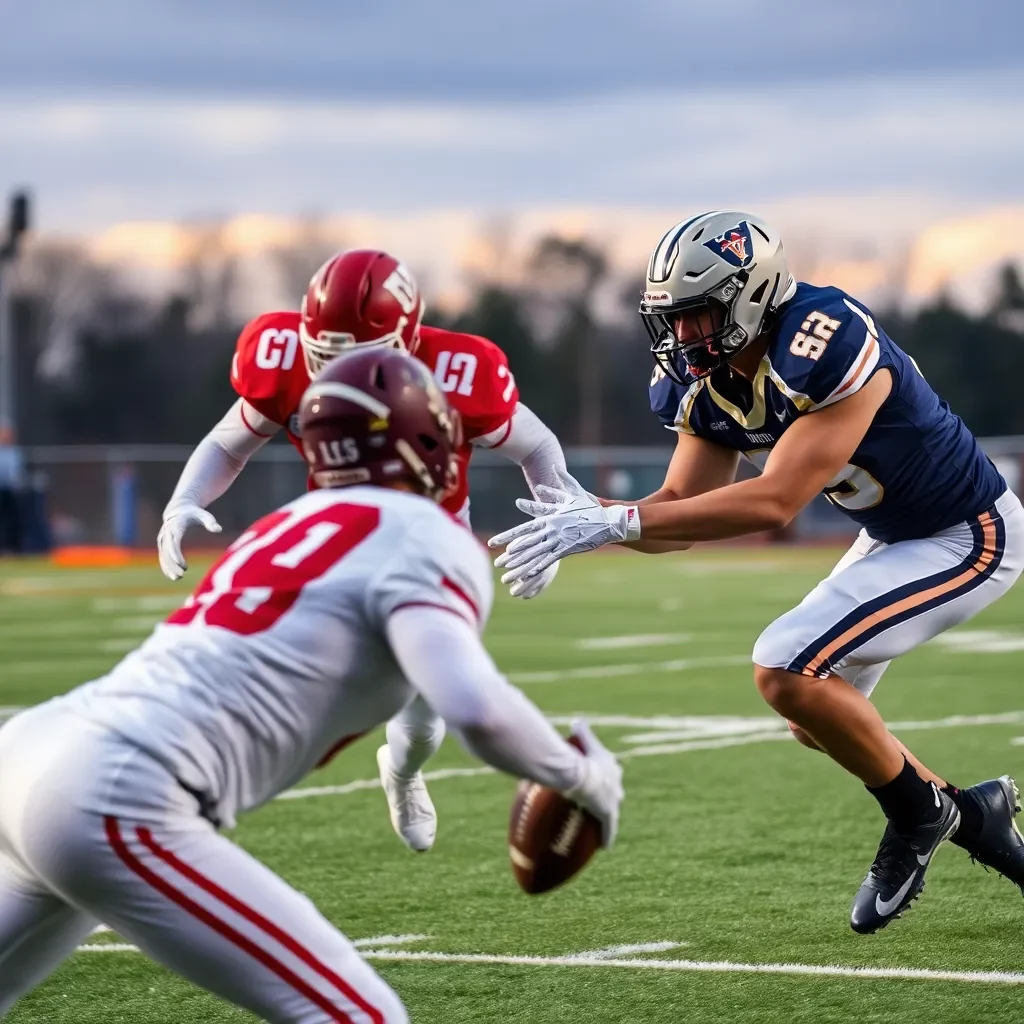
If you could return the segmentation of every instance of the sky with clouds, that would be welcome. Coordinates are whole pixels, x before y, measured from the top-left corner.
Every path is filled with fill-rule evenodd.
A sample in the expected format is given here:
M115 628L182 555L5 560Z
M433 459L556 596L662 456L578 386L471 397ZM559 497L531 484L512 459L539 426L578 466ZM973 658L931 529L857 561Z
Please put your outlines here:
M27 182L37 192L43 228L94 231L117 221L221 216L246 211L293 214L469 208L481 210L602 205L677 208L792 203L803 197L874 197L907 217L1024 202L1024 6L1017 0L856 0L734 0L727 4L673 0L524 0L496 5L470 0L397 0L355 5L345 0L95 0L0 0L0 189Z

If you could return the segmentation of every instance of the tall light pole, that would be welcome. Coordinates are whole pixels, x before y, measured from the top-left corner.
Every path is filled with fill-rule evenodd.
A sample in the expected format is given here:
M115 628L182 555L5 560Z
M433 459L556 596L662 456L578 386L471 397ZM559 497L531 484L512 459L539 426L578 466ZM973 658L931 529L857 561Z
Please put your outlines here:
M19 191L11 195L5 235L0 240L0 428L14 429L16 425L15 384L15 373L11 308L6 272L16 256L21 238L28 229L30 220L30 204L27 192Z

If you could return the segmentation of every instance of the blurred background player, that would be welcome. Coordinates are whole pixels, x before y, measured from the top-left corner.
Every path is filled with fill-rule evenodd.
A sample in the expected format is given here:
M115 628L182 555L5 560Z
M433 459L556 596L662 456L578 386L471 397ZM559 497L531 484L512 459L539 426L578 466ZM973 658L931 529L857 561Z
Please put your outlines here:
M299 312L272 312L256 318L241 332L231 367L231 382L240 398L197 447L185 467L165 511L157 543L162 570L171 579L178 579L187 569L181 542L188 527L196 523L215 533L221 528L206 507L226 491L253 453L281 430L302 455L297 413L299 402L312 376L330 359L355 346L389 346L408 351L428 367L462 421L464 438L457 451L457 480L441 505L469 525L468 464L474 447L493 448L521 466L532 493L538 485L555 484L554 467L566 467L559 440L519 398L515 380L502 350L483 337L423 326L424 302L412 274L393 256L378 250L350 250L328 260L313 277ZM420 769L444 741L444 722L418 696L387 725L387 743L378 750L378 765L394 829L411 850L426 851L435 841L437 817ZM557 567L534 577L518 596L531 599L551 584Z
M651 257L641 309L657 363L650 387L651 406L665 425L678 432L677 446L662 488L638 503L600 504L570 477L543 502L519 500L519 508L539 518L494 537L492 543L510 545L497 561L508 570L502 580L518 587L565 555L620 541L653 552L781 528L821 492L861 527L861 535L825 581L762 632L753 649L755 682L766 701L785 718L802 744L823 750L868 787L888 819L878 854L852 905L851 926L872 933L900 914L921 892L932 853L950 835L975 858L1024 886L1024 843L1016 829L1017 788L1008 776L961 791L921 764L887 729L869 697L890 661L976 614L1008 591L1024 569L1024 509L961 420L936 395L911 359L879 328L868 309L837 288L798 284L790 273L779 235L761 219L737 211L700 214L669 229ZM740 452L764 472L754 479L733 483Z
M497 769L556 788L600 818L605 846L613 840L622 793L620 767L583 723L576 728L583 752L566 743L534 705L500 675L479 639L494 596L489 562L470 532L437 507L457 477L458 423L426 368L405 353L378 347L346 355L329 365L301 401L299 417L315 490L255 523L215 564L186 603L107 676L15 716L0 731L0 1014L50 974L102 920L163 965L266 1020L312 1024L332 1021L389 1024L408 1020L399 998L309 900L217 831L294 784L356 738L383 723L418 693L441 712L470 751Z

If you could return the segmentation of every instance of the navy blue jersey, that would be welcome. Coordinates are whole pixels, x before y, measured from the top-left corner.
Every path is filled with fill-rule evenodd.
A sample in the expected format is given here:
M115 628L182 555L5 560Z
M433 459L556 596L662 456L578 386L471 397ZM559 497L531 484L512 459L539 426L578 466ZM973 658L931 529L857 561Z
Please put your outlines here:
M847 466L825 489L825 496L878 540L887 543L930 535L980 514L992 505L1007 486L968 429L930 387L913 361L879 328L868 311L839 289L801 284L779 310L776 329L752 383L723 368L684 387L656 370L649 389L652 409L665 425L741 452L762 469L772 447L796 417L825 407L856 392L882 367L892 372L892 389Z

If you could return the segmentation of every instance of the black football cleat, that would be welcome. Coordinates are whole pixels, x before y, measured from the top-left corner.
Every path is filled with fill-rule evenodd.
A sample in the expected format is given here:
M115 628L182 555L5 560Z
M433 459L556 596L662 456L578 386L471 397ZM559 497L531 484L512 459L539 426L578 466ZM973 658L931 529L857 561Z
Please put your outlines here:
M970 801L980 812L982 824L978 838L962 843L972 860L994 870L1024 890L1024 839L1017 827L1015 816L1021 809L1018 789L1013 779L1005 775L997 779L980 783L961 792L963 801Z
M959 810L950 798L936 789L935 793L940 810L937 820L904 834L898 833L892 823L888 822L873 864L854 899L851 911L851 928L864 935L876 932L901 915L911 902L917 899L924 887L924 878L930 861L938 846L956 831L960 820Z

